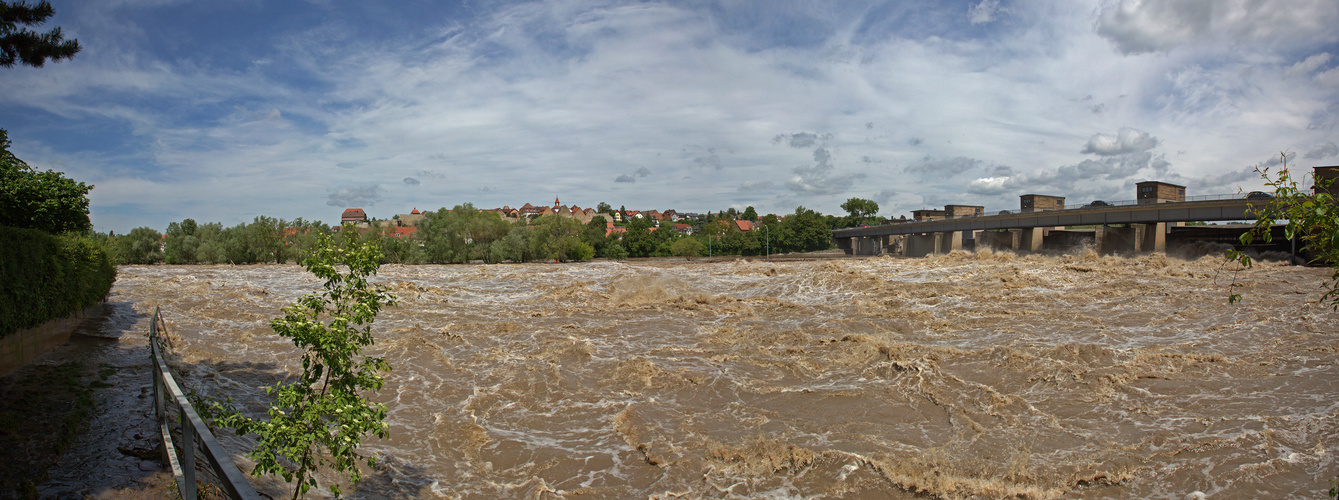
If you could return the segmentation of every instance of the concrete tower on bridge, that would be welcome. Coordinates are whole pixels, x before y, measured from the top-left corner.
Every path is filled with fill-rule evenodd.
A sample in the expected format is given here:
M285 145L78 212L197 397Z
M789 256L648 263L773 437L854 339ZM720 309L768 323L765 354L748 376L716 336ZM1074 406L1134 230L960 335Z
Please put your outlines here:
M1148 204L1172 202L1181 202L1185 201L1185 186L1156 181L1146 181L1137 183L1137 198L1138 204Z
M1020 211L1024 213L1029 213L1037 211L1056 210L1064 209L1065 203L1065 197L1061 196L1057 196L1033 194L1020 195Z

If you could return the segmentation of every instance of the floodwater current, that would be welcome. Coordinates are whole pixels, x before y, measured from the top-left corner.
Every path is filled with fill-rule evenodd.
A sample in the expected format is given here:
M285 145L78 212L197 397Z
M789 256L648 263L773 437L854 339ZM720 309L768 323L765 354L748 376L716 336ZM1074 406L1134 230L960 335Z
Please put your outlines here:
M1187 261L1156 254L1129 258L1097 255L1023 256L985 251L925 258L806 261L622 262L506 265L384 266L376 279L401 299L377 318L375 352L394 365L384 388L371 399L387 404L390 438L366 440L363 451L383 458L358 487L359 497L542 498L1306 498L1322 497L1339 473L1339 315L1319 301L1330 270L1262 263L1236 277L1245 301L1230 306L1220 256ZM298 266L122 266L110 300L133 307L137 332L156 306L164 311L177 370L186 385L201 393L231 397L258 415L266 399L260 388L299 370L297 350L267 327L281 307L321 284ZM221 438L248 471L247 440L224 434ZM259 489L278 496L284 485L273 478L256 480Z

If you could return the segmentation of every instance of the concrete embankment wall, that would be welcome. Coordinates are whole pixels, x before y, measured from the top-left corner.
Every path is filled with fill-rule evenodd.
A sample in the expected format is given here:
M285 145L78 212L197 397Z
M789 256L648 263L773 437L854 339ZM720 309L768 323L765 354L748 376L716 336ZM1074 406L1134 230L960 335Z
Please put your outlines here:
M67 342L71 334L81 322L86 319L102 313L103 303L99 302L67 317L51 320L33 328L19 330L0 339L0 377L7 376L19 368L28 364L41 355Z

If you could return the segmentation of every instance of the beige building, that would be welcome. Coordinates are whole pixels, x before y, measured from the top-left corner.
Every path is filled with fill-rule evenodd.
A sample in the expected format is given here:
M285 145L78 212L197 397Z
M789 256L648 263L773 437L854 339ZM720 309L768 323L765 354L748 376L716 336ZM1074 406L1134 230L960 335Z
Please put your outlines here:
M948 216L947 212L943 210L927 209L923 209L921 210L913 210L912 212L914 220L918 222L940 220L946 219Z
M984 215L984 206L954 205L946 205L944 211L948 218L952 218L978 216Z
M1140 204L1149 204L1171 202L1180 202L1185 201L1185 187L1168 183L1154 181L1136 182L1137 190L1137 202Z
M1065 197L1059 196L1032 194L1020 195L1020 211L1026 213L1039 211L1058 210L1064 209L1065 205Z

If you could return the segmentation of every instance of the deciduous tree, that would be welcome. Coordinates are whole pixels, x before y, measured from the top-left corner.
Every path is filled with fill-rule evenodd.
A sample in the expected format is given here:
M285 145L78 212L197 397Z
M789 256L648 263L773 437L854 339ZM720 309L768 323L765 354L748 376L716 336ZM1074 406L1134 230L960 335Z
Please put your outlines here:
M6 226L35 229L55 234L67 232L85 232L91 230L92 226L88 216L89 201L87 195L93 186L64 177L63 173L50 170L38 171L9 152L10 143L6 130L0 129L0 219Z

